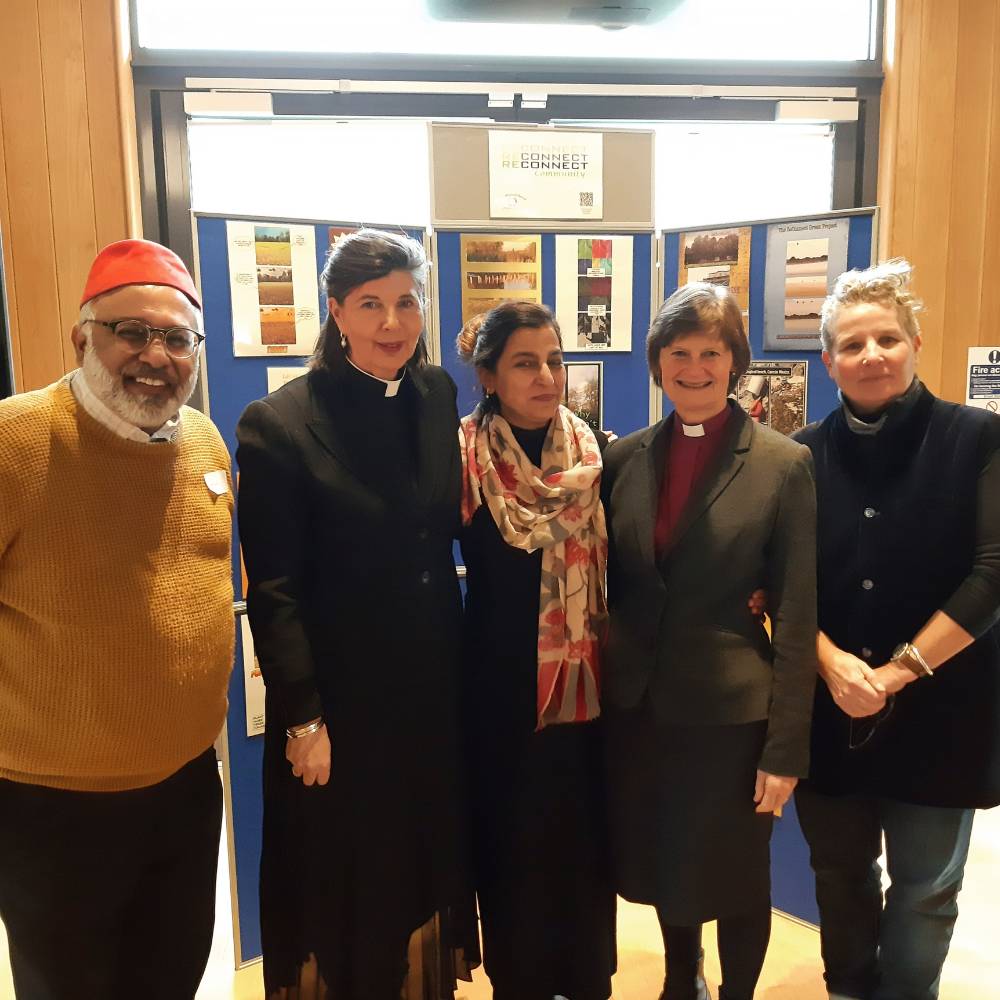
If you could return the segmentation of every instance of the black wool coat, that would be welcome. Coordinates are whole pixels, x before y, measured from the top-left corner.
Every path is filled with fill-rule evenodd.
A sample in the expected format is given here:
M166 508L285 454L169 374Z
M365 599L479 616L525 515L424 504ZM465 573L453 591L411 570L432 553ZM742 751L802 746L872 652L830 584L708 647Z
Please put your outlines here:
M349 1000L366 1000L363 988L342 985L363 982L367 970L399 961L409 933L436 913L464 900L465 880L458 677L463 609L451 548L459 525L461 467L454 383L440 367L406 372L397 401L384 399L384 386L341 361L331 370L313 371L249 406L238 423L239 527L248 580L248 614L267 691L261 901L267 990L294 982L303 955L316 954L332 992ZM329 785L305 789L285 760L285 727L324 714L333 748Z
M891 407L885 426L874 436L853 434L841 408L795 435L813 454L818 496L818 623L834 644L876 666L886 663L896 645L912 639L937 609L948 613L977 640L938 669L933 677L910 683L896 694L892 709L865 744L851 749L851 721L835 704L825 683L817 684L812 742L811 780L818 790L830 793L870 793L933 807L987 807L1000 801L1000 543L977 537L977 484L983 468L1000 447L1000 420L988 412L940 401L922 386L913 405ZM955 593L970 579L978 611L970 617L969 589L961 601Z

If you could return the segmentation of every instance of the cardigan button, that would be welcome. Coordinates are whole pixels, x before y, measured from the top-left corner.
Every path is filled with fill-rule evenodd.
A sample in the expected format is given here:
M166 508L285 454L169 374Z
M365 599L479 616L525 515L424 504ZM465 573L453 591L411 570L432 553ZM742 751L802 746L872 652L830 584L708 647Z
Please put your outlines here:
M430 583L431 577L431 573L426 570L421 573L419 578L421 583L426 585Z
M864 590L869 591L873 589L875 585L871 579L866 578L862 581L861 585Z
M428 539L429 535L429 530L425 527L423 527L418 530L417 535L419 540L424 541Z
M867 647L863 647L861 651L863 658L867 660L871 658L873 654L872 648Z
M871 507L866 507L863 512L865 517L871 519L878 515L878 511Z

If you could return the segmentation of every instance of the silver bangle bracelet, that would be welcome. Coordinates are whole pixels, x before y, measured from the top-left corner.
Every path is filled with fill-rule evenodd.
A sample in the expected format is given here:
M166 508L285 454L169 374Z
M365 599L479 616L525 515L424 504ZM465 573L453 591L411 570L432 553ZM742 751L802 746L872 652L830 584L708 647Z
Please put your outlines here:
M925 675L929 676L933 674L933 671L918 649L914 644L910 643L908 648L922 669Z
M297 739L305 737L319 731L324 726L324 719L321 717L312 722L302 726L286 728L286 735L291 739Z

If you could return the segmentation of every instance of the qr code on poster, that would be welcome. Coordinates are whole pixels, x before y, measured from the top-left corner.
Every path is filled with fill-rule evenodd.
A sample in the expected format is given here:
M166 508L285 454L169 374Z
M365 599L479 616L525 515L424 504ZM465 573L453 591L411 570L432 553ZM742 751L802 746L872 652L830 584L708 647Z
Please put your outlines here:
M580 192L580 206L584 208L592 208L594 205L594 196L593 192Z

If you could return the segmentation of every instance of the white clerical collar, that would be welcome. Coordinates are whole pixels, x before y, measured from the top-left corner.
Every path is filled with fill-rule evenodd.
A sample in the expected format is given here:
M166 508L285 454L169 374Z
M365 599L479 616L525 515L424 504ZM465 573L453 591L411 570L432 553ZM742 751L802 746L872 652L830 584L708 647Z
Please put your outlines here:
M696 424L690 425L682 423L681 425L684 436L689 437L702 437L706 434L705 429L703 424Z
M351 366L364 375L378 382L382 383L385 387L384 398L391 398L396 396L398 392L406 371L404 367L402 376L395 380L386 380L365 371L356 365L348 355L347 359Z
M70 386L76 400L89 416L121 438L141 443L173 442L179 433L181 425L180 413L177 413L151 434L124 420L115 413L93 392L82 369L78 369L70 378Z

